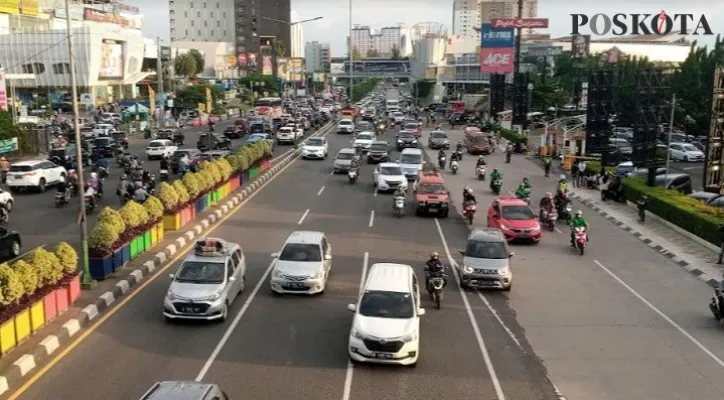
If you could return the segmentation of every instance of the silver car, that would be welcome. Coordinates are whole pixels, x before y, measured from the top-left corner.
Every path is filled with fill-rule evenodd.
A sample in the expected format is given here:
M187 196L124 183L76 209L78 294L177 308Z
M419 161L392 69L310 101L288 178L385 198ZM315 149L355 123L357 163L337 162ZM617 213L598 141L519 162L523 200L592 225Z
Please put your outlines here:
M333 169L334 173L340 173L349 171L351 163L356 154L355 150L351 148L342 148L337 154L333 162Z
M473 288L492 288L510 290L512 286L512 273L509 260L514 254L509 251L506 239L500 230L492 228L480 228L472 231L467 239L465 249L460 251L463 256L463 262L458 267L462 286Z
M294 231L289 237L280 252L271 255L275 259L270 278L270 286L272 291L277 294L316 294L324 292L331 267L332 254L330 245L323 232L311 231Z
M188 256L183 262L176 273L170 275L172 281L164 300L163 313L167 321L178 319L209 320L225 320L228 316L231 304L245 288L246 259L239 244L229 242L216 238L198 239L194 249L194 253Z

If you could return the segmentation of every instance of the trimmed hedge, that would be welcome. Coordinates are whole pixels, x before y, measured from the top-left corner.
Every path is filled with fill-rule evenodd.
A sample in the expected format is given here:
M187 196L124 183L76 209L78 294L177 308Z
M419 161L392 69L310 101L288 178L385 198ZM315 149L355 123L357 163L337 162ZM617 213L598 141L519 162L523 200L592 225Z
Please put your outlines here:
M499 125L493 125L493 131L497 133L502 137L512 142L527 142L527 137L522 135L518 134L518 132L513 130L504 128Z
M367 79L361 82L354 85L353 88L352 98L350 100L353 104L366 96L375 89L380 81L380 79L375 78L373 79Z
M718 228L724 224L724 210L716 207L711 207L698 200L680 193L674 190L669 190L659 187L651 187L647 186L644 178L638 177L631 177L623 180L623 195L626 200L636 202L644 194L648 194L647 210L677 226L717 246L721 245L721 235Z

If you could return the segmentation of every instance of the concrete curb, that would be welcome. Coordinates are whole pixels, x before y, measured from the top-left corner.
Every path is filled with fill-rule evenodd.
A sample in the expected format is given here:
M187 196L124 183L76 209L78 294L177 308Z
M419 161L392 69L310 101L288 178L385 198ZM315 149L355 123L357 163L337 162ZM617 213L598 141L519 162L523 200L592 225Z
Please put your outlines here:
M623 230L629 233L643 242L659 253L670 259L686 271L693 275L698 279L714 288L718 287L720 281L715 277L711 276L680 256L659 244L651 238L647 237L633 227L615 217L608 212L589 200L573 192L569 192L572 198L580 202Z
M235 210L238 205L261 187L290 163L296 160L301 153L298 149L293 151L275 163L272 167L246 186L228 198L222 203L214 206L215 210L209 215L198 221L172 243L167 246L153 256L152 260L146 261L131 272L127 278L117 282L113 289L102 294L82 310L79 317L70 320L54 333L46 336L32 352L19 355L17 359L0 377L0 395L4 394L12 388L20 386L28 375L50 358L60 349L69 344L80 331L94 322L107 310L147 278L154 276L154 272L159 269L175 256L185 251L186 246L192 244L194 240L202 235L204 231L224 216Z

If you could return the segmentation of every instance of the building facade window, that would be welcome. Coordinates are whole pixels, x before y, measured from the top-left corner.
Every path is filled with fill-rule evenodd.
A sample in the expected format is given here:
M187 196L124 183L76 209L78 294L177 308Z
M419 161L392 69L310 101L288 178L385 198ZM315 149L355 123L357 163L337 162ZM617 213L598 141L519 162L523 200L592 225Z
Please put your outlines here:
M52 65L53 73L57 75L68 74L70 74L70 67L69 63L57 63Z

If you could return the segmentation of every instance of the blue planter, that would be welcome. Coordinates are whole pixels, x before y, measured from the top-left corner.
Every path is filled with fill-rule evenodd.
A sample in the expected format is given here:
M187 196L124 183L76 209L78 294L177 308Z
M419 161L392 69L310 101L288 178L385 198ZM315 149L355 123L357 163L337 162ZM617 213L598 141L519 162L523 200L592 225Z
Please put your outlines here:
M248 170L247 171L243 171L243 172L239 174L240 184L242 187L248 183L249 179L249 175Z
M123 259L122 248L119 248L112 253L112 267L114 272L123 267L124 263L123 264Z
M195 203L195 210L197 214L200 213L206 208L207 204L207 195L205 195L194 201L196 202Z
M101 258L89 258L89 267L90 273L93 278L97 280L104 280L113 273L113 255L109 254L108 256Z
M122 261L123 265L124 265L131 261L130 250L130 243L126 243L121 249L122 259Z

